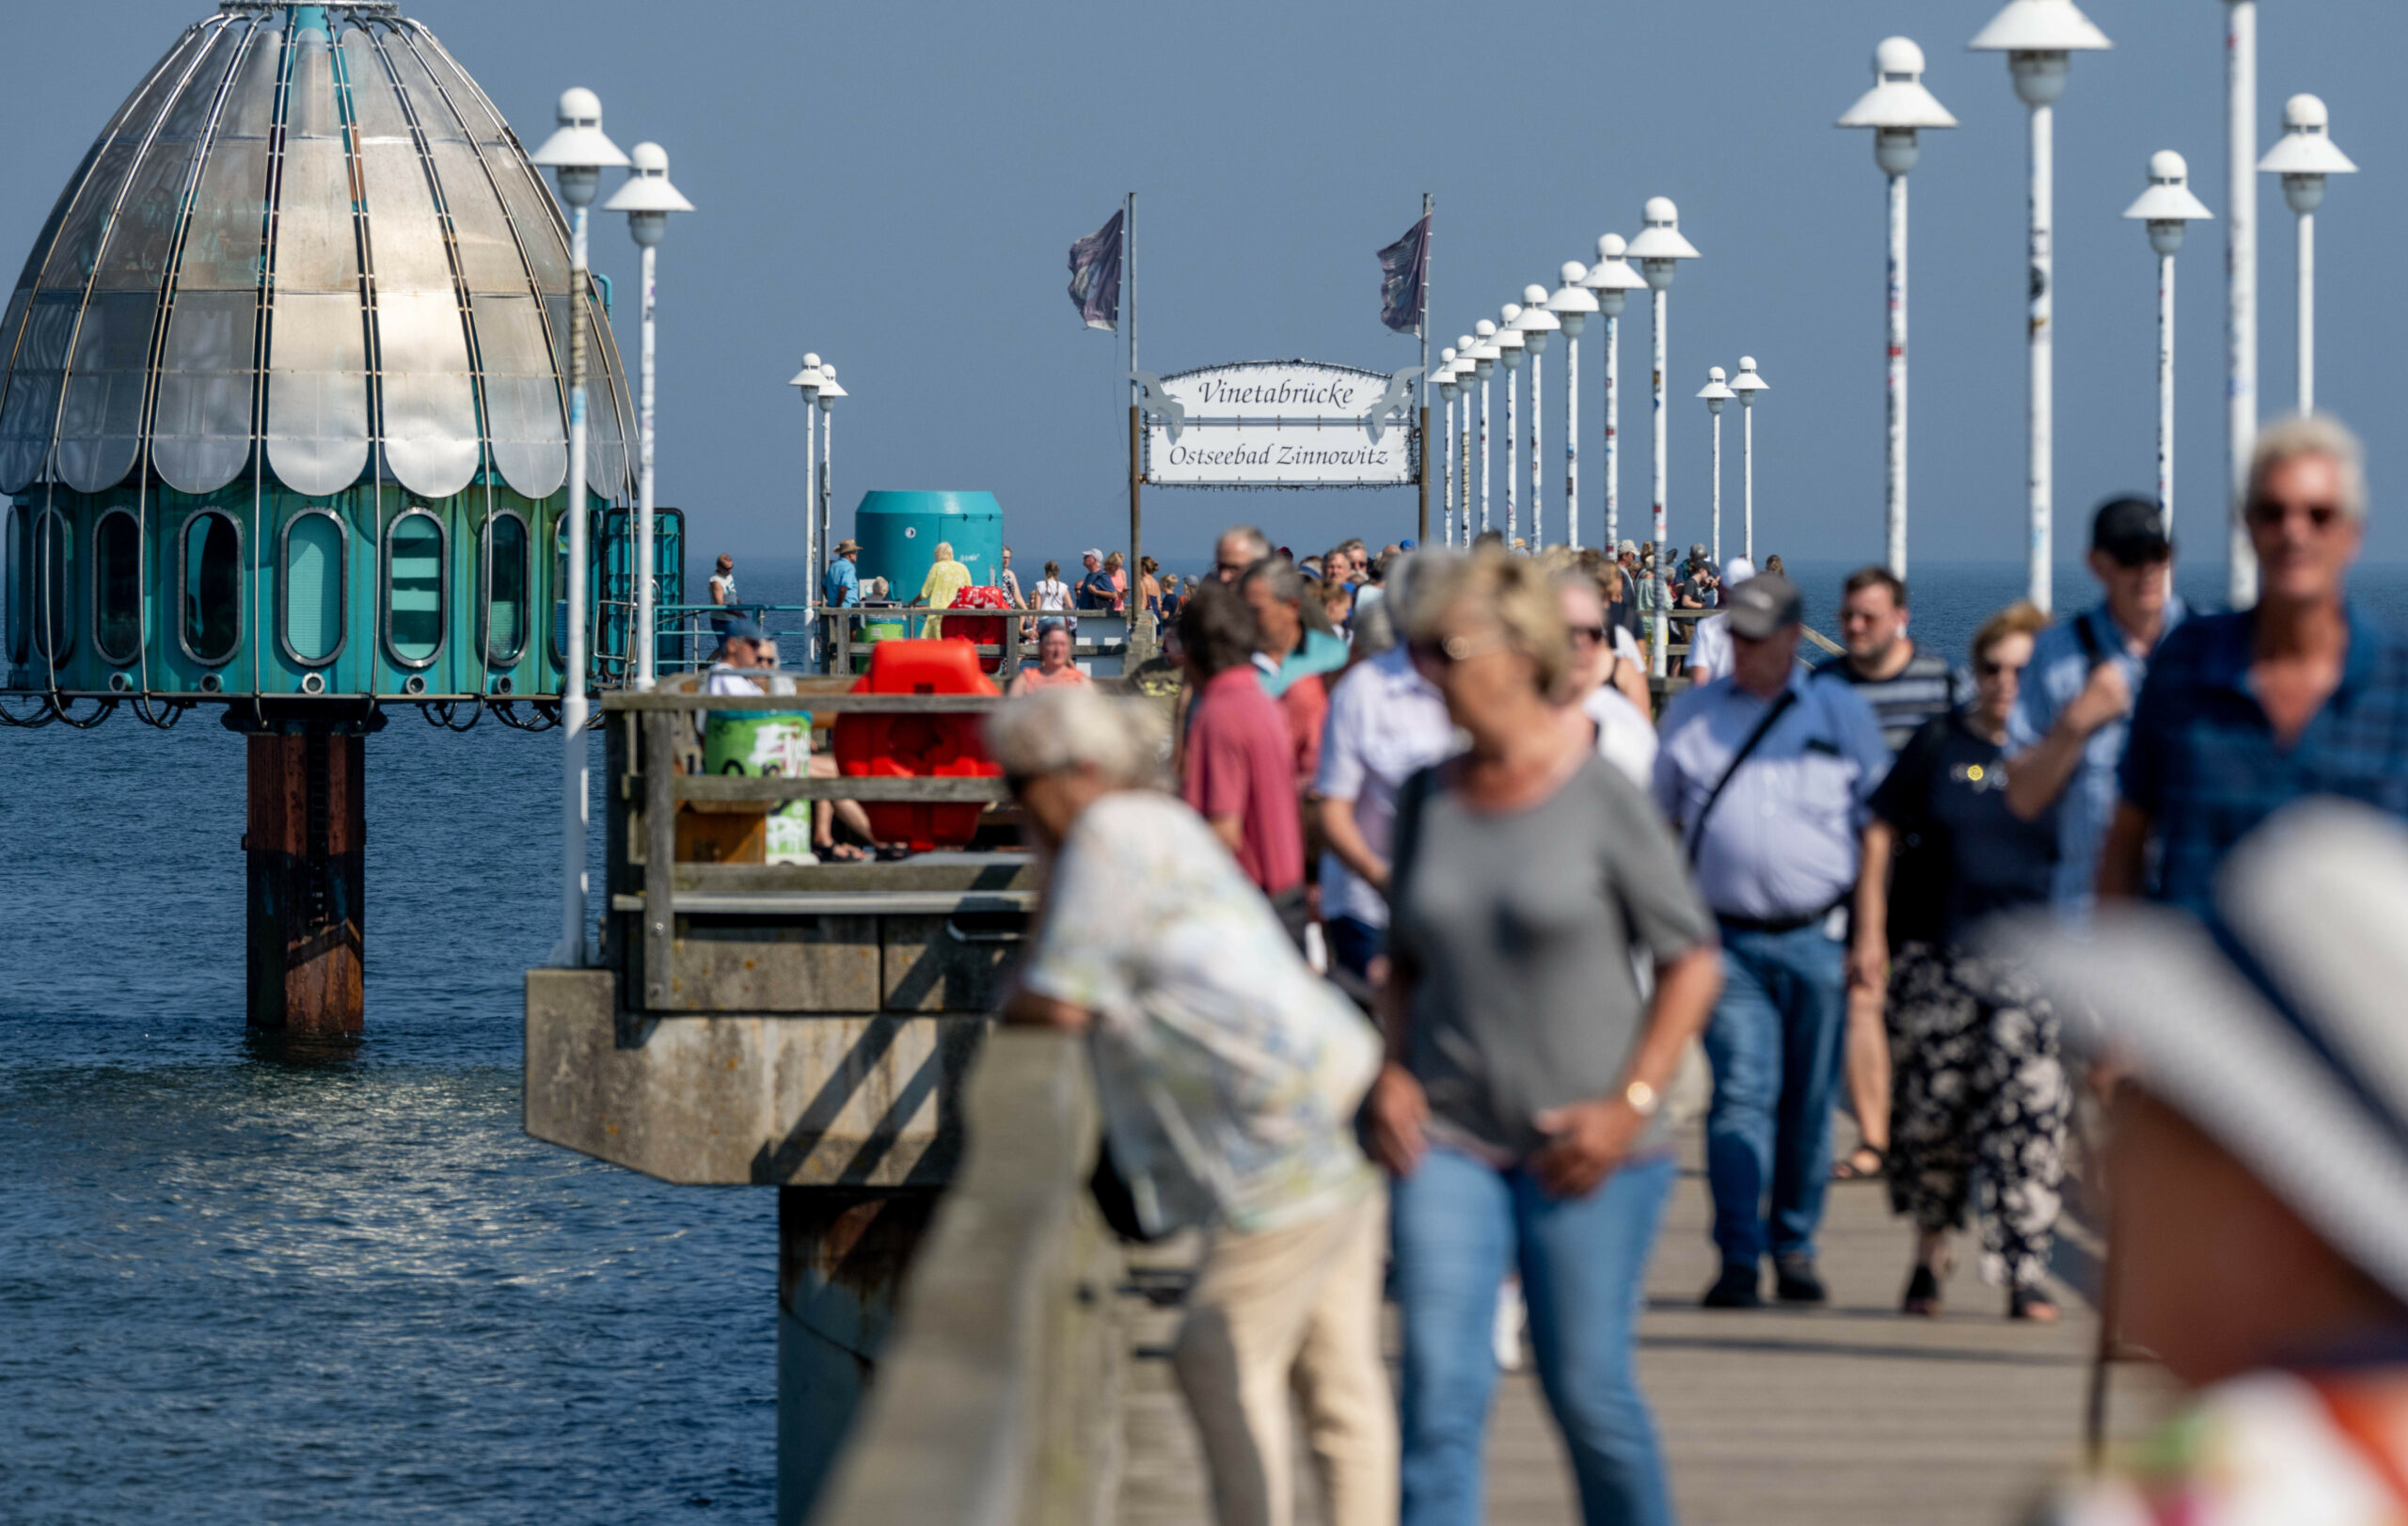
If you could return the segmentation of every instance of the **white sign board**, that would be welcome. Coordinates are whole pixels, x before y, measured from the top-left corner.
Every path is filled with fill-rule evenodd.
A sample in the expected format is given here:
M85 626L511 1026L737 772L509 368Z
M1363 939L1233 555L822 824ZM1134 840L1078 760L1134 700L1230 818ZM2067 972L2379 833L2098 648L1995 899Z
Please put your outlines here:
M1298 361L1265 361L1204 368L1148 380L1144 397L1144 481L1153 485L1200 486L1363 486L1409 485L1418 480L1410 380L1356 369ZM1377 439L1365 419L1376 409L1382 410Z

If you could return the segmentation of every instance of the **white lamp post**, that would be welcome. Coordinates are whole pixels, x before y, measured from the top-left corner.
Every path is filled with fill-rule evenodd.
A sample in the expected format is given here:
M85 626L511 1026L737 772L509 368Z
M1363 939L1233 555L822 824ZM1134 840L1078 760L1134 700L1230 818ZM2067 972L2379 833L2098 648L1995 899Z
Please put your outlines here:
M822 578L818 565L820 551L817 534L816 490L817 393L823 382L820 356L807 351L798 373L787 384L800 389L805 410L805 470L806 512L804 525L804 559L807 582L803 601L807 609L821 600ZM821 671L819 620L806 617L805 661L811 671Z
M2011 0L1969 44L1971 51L2005 52L2018 97L2030 108L2028 263L2028 597L2044 612L2052 609L2053 213L2053 105L2065 90L2071 52L2104 50L2113 44L2069 0Z
M692 205L668 181L668 154L657 144L644 141L631 151L632 174L604 208L627 213L631 237L641 248L642 322L636 578L637 589L637 639L636 688L650 691L656 680L654 504L656 331L656 253L671 213L692 211Z
M1955 128L1956 121L1921 82L1925 61L1920 46L1904 37L1892 37L1878 44L1873 63L1877 84L1837 120L1842 128L1872 128L1877 163L1886 175L1888 185L1886 542L1888 567L1903 580L1907 567L1908 473L1908 174L1918 160L1920 130Z
M2175 319L2175 258L2184 241L2188 221L2210 219L2212 214L2187 186L2187 164L2181 154L2162 150L2150 157L2148 188L2124 214L2125 218L2144 221L2159 263L2158 353L2159 413L2157 445L2157 492L2163 530L2170 539L2173 530L2173 445L2175 420L2174 366Z
M1588 272L1578 262L1565 262L1560 270L1563 285L1547 300L1547 309L1558 320L1566 341L1565 364L1566 469L1564 482L1566 544L1576 551L1580 548L1578 507L1578 339L1590 315L1600 310L1597 297L1580 283Z
M1519 439L1518 418L1518 389L1514 377L1526 352L1526 342L1517 323L1522 313L1519 304L1507 303L1501 310L1501 320L1492 342L1499 349L1502 367L1507 372L1505 429L1507 464L1504 471L1507 513L1506 548L1510 551L1519 535L1519 502L1516 455Z
M1436 386L1444 405L1445 437L1442 445L1442 545L1451 547L1454 543L1456 480L1456 405L1460 390L1454 367L1457 349L1446 346L1441 352L1442 363L1436 377Z
M2286 199L2297 220L2297 409L2303 414L2315 412L2315 214L2324 196L2327 175L2355 173L2356 167L2329 137L2329 114L2322 100L2311 94L2299 94L2286 103L2284 137L2258 162L2259 171L2281 174Z
M1710 556L1719 568L1722 560L1720 542L1722 490L1722 472L1721 417L1724 405L1737 395L1728 387L1725 370L1718 366L1709 368L1709 382L1697 396L1706 402L1711 421L1711 471L1712 475Z
M821 380L816 399L821 418L820 447L820 478L818 487L818 532L821 544L830 544L832 536L832 412L835 402L848 395L836 380L836 369L832 362L823 362L820 368Z
M1762 378L1753 357L1741 357L1738 374L1729 382L1730 389L1737 395L1742 406L1743 425L1743 553L1752 564L1755 556L1752 539L1753 498L1752 444L1752 409L1756 393L1769 389L1769 384Z
M562 930L549 962L571 967L587 964L585 857L588 802L588 674L586 624L588 538L585 375L587 371L588 211L598 191L601 169L626 166L627 159L602 131L599 99L590 89L572 87L558 100L556 131L531 158L533 164L555 168L561 199L571 208L570 377L566 517L568 520L563 681L561 723L564 745Z
M1480 320L1474 328L1477 342L1471 352L1480 387L1477 437L1480 464L1480 533L1485 533L1491 529L1491 502L1490 398L1489 382L1495 368L1502 357L1502 348L1497 342L1497 326L1491 320Z
M2227 165L2226 230L2227 263L2227 416L2228 506L2237 506L2246 489L2258 418L2258 260L2255 167L2257 161L2257 0L2226 0ZM2239 513L2227 512L2228 598L2234 610L2250 608L2256 601L2258 580L2254 548Z
M1548 294L1544 286L1533 283L1525 289L1523 309L1515 326L1522 334L1530 358L1530 430L1531 528L1530 548L1533 553L1544 549L1542 468L1543 413L1541 357L1560 323L1547 309Z
M1657 585L1657 612L1651 644L1651 667L1656 677L1666 676L1668 658L1671 558L1667 545L1668 421L1666 412L1668 351L1668 291L1681 260L1699 258L1698 250L1679 232L1677 208L1671 199L1657 196L1645 202L1643 231L1627 246L1628 257L1639 262L1640 271L1653 294L1653 453L1654 483L1652 528Z
M1604 455L1605 548L1610 554L1619 548L1619 321L1630 292L1646 288L1644 279L1630 267L1625 259L1626 242L1618 234L1608 233L1598 240L1598 258L1582 278L1581 286L1594 294L1605 326L1604 376Z

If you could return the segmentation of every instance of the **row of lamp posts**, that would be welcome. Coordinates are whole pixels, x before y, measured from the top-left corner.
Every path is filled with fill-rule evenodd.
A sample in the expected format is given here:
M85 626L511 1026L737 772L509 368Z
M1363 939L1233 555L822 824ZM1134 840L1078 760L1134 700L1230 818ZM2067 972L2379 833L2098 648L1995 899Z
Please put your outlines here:
M668 157L656 143L638 144L631 157L619 150L602 130L600 102L589 88L574 87L560 96L555 132L531 157L534 164L554 169L561 198L571 212L570 389L568 407L564 676L561 723L563 743L563 923L552 964L587 964L585 857L588 791L586 593L589 557L587 499L588 215L606 167L629 167L628 179L604 208L628 214L630 234L642 251L642 320L634 641L636 687L649 689L655 679L654 413L655 392L655 255L670 213L693 210L668 180Z
M1488 382L1500 365L1506 371L1505 537L1509 545L1520 539L1518 391L1513 379L1527 355L1529 359L1531 422L1528 437L1531 547L1545 548L1542 357L1554 333L1565 338L1565 545L1579 548L1579 339L1592 314L1604 319L1604 466L1605 539L1608 549L1620 540L1619 326L1628 294L1642 288L1653 293L1651 391L1654 440L1651 540L1655 544L1658 607L1669 607L1671 558L1667 548L1667 383L1669 290L1679 263L1700 254L1680 231L1675 204L1660 196L1646 202L1641 234L1627 243L1615 233L1600 237L1596 263L1565 262L1557 292L1533 284L1500 310L1500 322L1483 319L1453 347L1443 350L1434 381L1446 408L1445 462L1442 482L1442 530L1449 544L1465 544L1492 528ZM1752 407L1756 393L1768 388L1751 358L1743 358L1735 383L1716 367L1704 393L1714 429L1713 556L1720 559L1720 413L1723 403L1738 397L1743 407L1744 547L1752 555ZM1659 676L1665 671L1669 632L1659 620L1653 635L1652 666ZM1479 463L1476 492L1471 463L1476 444Z
M2285 135L2263 158L2255 158L2256 0L2226 0L2229 183L2228 239L2228 425L2235 488L2244 480L2256 424L2256 263L2253 171L2282 175L2287 200L2298 218L2298 409L2314 409L2314 217L2329 176L2356 168L2330 139L2326 108L2314 95L2294 96L2287 105ZM2069 0L2011 0L1969 44L1969 50L2005 53L2017 94L2029 109L2027 486L2029 598L2044 611L2051 607L2052 558L2053 106L2065 89L2072 53L2108 49L2113 44ZM1889 179L1887 563L1895 574L1906 573L1907 465L1907 176L1919 157L1919 131L1957 125L1921 82L1925 56L1909 39L1891 38L1876 50L1876 87L1838 120L1839 127L1873 129L1877 161ZM2145 223L2160 262L2158 489L2170 534L2172 501L2174 259L2188 223L2212 215L2187 186L2187 166L2178 153L2161 151L2150 159L2149 187L2124 215ZM2237 608L2254 601L2256 579L2246 542L2236 521L2230 549L2230 597Z

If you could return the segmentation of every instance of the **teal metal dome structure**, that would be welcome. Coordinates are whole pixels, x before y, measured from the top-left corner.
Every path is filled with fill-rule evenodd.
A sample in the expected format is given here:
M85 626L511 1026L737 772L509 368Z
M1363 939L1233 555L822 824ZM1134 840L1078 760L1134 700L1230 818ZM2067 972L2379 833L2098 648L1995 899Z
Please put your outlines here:
M153 720L195 703L240 700L251 717L310 712L314 701L423 702L438 712L559 693L570 288L566 221L502 115L431 33L388 4L229 5L185 30L103 128L51 210L0 319L0 495L6 496L2 711L12 721L83 720L124 701ZM632 413L604 305L590 294L589 477L598 591L625 552ZM607 669L615 623L597 594L593 622Z

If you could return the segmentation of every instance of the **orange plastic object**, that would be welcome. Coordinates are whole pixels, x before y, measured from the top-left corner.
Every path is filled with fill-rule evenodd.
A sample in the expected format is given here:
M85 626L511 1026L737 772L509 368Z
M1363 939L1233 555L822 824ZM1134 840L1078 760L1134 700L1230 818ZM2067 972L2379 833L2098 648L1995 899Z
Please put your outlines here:
M951 613L942 624L945 637L1000 648L995 654L979 658L980 671L991 675L999 673L1004 657L1000 649L1006 642L1006 615L965 616ZM973 584L957 591L950 610L973 609L1013 610L1003 589Z
M994 777L1003 771L985 753L980 731L982 717L974 714L933 715L848 713L838 716L832 749L842 774L848 777ZM854 693L997 695L997 686L980 672L977 653L971 643L959 640L888 640L872 648L870 670L851 686ZM974 837L983 807L976 803L864 803L874 834L881 843L903 842L919 850L965 845Z

